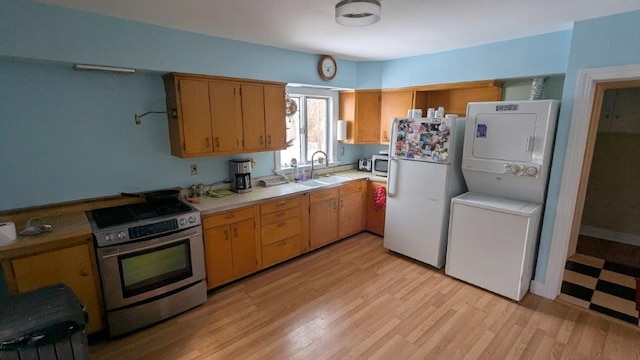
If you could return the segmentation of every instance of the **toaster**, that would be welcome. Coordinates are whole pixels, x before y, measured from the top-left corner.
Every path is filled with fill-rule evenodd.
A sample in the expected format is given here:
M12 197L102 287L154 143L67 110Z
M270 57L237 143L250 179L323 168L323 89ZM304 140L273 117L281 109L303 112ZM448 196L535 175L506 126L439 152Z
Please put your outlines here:
M372 169L372 160L369 158L362 158L358 160L358 171L365 171L370 172Z

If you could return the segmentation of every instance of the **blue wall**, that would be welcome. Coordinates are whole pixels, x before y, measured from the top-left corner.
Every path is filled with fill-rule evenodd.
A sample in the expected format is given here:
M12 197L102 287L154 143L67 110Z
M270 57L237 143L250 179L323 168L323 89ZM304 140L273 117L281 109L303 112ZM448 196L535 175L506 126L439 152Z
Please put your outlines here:
M39 59L71 63L84 63L136 68L162 72L185 72L248 78L349 88L356 88L356 62L337 59L339 72L331 83L321 80L317 72L317 62L320 56L229 40L176 30L28 1L0 0L0 55L24 58Z
M537 75L556 74L565 73L571 38L570 30L552 33L451 51L387 61L383 64L382 75L382 87L387 88L480 80L508 78L529 77Z
M535 279L541 282L545 280L552 239L553 230L568 140L571 117L575 95L578 71L582 69L640 63L640 10L623 14L599 18L575 23L573 33L563 92L562 103L558 123L548 193L546 209L544 213L537 267L536 268Z

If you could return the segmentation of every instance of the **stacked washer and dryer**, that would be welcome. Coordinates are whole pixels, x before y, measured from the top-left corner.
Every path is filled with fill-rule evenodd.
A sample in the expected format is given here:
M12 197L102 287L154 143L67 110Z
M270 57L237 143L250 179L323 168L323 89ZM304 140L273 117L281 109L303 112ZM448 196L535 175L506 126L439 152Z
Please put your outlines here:
M554 136L560 103L556 100L537 100L531 101L468 103L463 151L462 170L469 192L453 198L451 204L448 245L445 272L449 275L507 297L519 301L528 291L532 276L549 173Z

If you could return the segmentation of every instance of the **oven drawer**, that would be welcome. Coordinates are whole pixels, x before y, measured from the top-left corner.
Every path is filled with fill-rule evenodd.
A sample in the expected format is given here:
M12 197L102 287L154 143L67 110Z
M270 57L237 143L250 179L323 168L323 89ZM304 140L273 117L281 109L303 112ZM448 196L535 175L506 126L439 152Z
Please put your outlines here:
M293 208L299 208L300 204L300 196L295 196L297 197L293 197L267 203L260 206L261 215L269 214L275 212Z
M302 250L301 236L299 235L262 247L263 266L269 266L300 254Z
M263 226L278 222L298 216L300 216L300 212L299 208L291 208L293 209L288 209L264 215L261 216L261 223Z
M206 229L238 222L248 219L252 219L254 216L254 207L247 207L243 208L207 216L203 217L203 228Z
M300 216L291 218L267 225L261 227L261 232L262 246L268 245L297 235L300 235L302 230L302 221Z

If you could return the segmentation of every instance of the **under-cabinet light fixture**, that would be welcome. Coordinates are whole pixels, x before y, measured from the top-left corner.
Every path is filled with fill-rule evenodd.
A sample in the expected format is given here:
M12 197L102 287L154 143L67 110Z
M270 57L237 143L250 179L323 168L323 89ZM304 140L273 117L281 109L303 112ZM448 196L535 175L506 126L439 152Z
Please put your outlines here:
M128 68L124 68L105 66L98 65L80 64L74 64L74 70L81 71L98 71L118 73L125 74L130 74L135 73L135 69Z
M136 114L135 114L134 118L136 125L140 125L141 123L141 118L147 115L152 114L168 114L169 112L170 111L150 111L140 115ZM170 112L173 118L177 118L177 112L175 109Z

